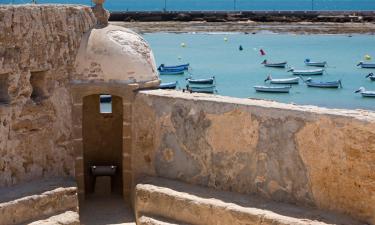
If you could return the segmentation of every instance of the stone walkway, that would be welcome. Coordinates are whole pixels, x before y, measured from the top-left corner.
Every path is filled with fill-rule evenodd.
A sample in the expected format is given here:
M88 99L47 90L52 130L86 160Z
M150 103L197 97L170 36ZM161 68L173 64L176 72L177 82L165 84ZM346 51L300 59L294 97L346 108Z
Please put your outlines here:
M126 204L123 200L121 196L97 197L91 196L87 196L84 204L80 210L80 220L82 225L135 225L135 219L132 211Z

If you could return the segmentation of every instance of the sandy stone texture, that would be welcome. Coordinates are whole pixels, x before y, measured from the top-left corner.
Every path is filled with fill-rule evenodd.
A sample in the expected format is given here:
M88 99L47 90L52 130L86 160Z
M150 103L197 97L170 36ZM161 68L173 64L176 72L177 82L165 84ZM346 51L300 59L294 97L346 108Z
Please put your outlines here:
M82 35L92 27L96 21L89 7L80 6L48 5L30 5L8 6L2 5L0 9L0 143L0 187L8 186L42 177L65 176L72 176L74 172L73 155L71 143L71 100L69 90L69 81L74 72L74 63Z
M321 209L345 213L368 223L375 223L375 179L374 174L375 140L375 113L365 111L327 109L310 106L297 106L280 103L197 94L190 94L174 91L143 91L137 95L133 108L133 144L132 166L136 178L145 174L180 180L189 183L198 184L220 190L249 194L253 194L277 201L316 207Z

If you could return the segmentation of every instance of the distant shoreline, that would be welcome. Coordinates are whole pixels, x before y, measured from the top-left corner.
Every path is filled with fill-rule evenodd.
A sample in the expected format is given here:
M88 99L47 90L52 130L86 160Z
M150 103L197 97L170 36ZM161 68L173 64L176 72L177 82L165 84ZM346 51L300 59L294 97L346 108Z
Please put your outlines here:
M338 23L316 22L260 22L248 21L226 22L208 22L204 21L192 22L170 21L160 21L158 22L110 22L113 24L125 27L133 30L138 33L154 33L158 32L181 33L195 33L193 32L201 33L224 32L237 32L251 34L263 33L267 32L276 33L307 34L343 34L347 35L362 34L366 34L375 35L375 23Z

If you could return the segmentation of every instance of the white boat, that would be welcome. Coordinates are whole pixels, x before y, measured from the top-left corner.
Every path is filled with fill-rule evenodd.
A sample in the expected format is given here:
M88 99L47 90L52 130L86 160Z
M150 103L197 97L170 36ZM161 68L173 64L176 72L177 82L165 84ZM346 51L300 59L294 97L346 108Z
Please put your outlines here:
M282 68L285 68L287 64L286 60L285 62L269 63L266 59L260 64L262 64L266 67Z
M305 63L306 66L322 67L324 67L328 64L327 63L326 61L322 62L316 62L312 61L309 59L305 59L304 63Z
M289 93L289 92L291 88L291 86L254 86L254 88L257 92L261 92L276 93Z
M355 92L355 93L359 93L364 97L375 97L375 91L365 91L367 90L363 87L361 87L356 91Z
M324 69L320 69L306 70L297 70L293 68L292 68L287 72L291 72L294 74L292 75L302 76L306 76L319 75L323 75L324 71Z
M275 79L270 76L272 75L269 75L265 80L265 82L270 81L271 84L298 84L299 82L299 77L285 78Z
M362 61L358 63L357 66L361 66L361 68L370 68L374 69L375 67L375 63L365 63Z

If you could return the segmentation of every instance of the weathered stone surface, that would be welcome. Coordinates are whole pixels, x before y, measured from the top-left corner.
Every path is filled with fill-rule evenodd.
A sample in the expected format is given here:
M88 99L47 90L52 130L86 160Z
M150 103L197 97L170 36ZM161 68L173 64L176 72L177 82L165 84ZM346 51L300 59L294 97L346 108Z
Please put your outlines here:
M159 178L146 178L136 186L135 193L135 207L137 224L185 224L206 225L210 224L223 225L243 225L247 224L256 225L322 225L326 224L355 225L364 224L342 215L324 212L314 209L282 203L277 203L268 201L255 196L243 195L230 192L216 191L192 185L188 185L183 183ZM179 221L169 223L167 221ZM150 219L148 215L153 215Z
M138 221L138 224L141 225L189 225L185 223L183 223L177 222L164 219L165 218L156 218L145 216L141 216Z
M195 94L190 94L173 91L154 90L141 92L137 96L133 106L133 144L132 166L136 180L145 174L180 180L190 183L211 187L216 189L249 194L256 194L273 200L307 205L348 214L369 223L375 223L375 177L373 176L375 151L375 113L363 111L326 109L316 107L287 105L280 103Z
M44 180L36 181L25 184L17 185L13 187L5 188L0 189L0 225L11 225L19 224L57 214L68 210L76 212L78 211L77 189L75 183L70 180L56 179Z
M77 212L69 211L67 211L67 212L59 214L60 215L53 216L47 219L43 220L36 221L29 224L30 225L80 225L79 216Z
M90 7L78 6L50 5L22 5L6 6L2 5L0 9L0 77L6 76L6 84L0 86L7 90L0 94L7 94L9 98L7 102L0 102L0 187L13 185L23 181L28 181L42 177L63 176L72 176L74 172L73 156L74 156L71 140L72 127L71 122L71 101L69 87L70 78L74 73L74 63L83 33L93 27L96 21Z

